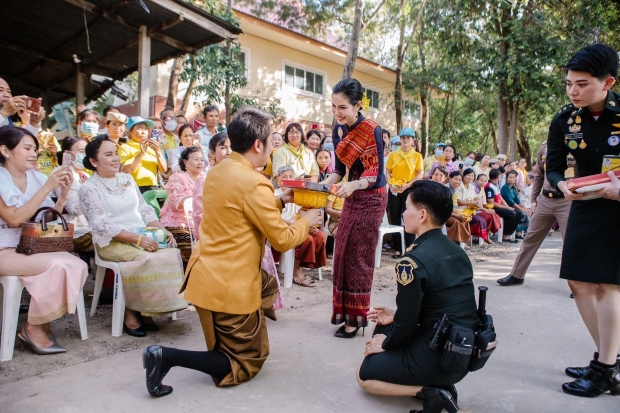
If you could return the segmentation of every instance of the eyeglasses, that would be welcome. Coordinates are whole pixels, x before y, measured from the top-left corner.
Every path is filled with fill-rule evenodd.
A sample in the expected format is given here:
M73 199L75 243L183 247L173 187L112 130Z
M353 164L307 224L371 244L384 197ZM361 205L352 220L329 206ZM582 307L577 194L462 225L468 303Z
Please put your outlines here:
M292 130L287 134L292 135L301 135L302 133L300 131L294 130Z

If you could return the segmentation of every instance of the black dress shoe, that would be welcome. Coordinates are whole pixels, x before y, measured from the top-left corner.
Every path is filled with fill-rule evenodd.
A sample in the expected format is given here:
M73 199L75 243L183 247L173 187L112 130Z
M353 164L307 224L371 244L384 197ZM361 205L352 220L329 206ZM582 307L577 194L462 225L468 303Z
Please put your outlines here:
M620 372L617 364L608 368L601 366L597 361L593 360L590 364L587 373L582 377L572 382L562 384L562 388L565 393L581 397L596 397L608 391L614 396L620 395Z
M145 330L143 325L135 329L128 328L126 324L123 324L123 331L132 336L137 337L145 337L147 334Z
M162 380L168 372L162 372L162 346L150 346L142 351L143 366L146 370L146 386L149 393L150 394L155 397L162 397L170 394L173 390L172 386L163 385Z
M143 315L139 314L138 317L142 327L148 331L159 331L159 327L151 318L149 321L145 321L142 316Z
M443 388L423 387L421 391L416 396L422 400L423 400L423 410L411 410L410 413L440 413L444 411L444 409L449 413L454 413L458 412L459 408L456 402L449 391Z
M520 235L515 235L515 239L518 240L523 240L526 238Z
M361 327L357 327L354 331L350 332L346 332L345 327L345 325L342 325L334 334L334 336L340 338L345 338L350 339L354 338L357 334L360 328ZM364 330L366 329L362 326L363 334L364 336Z
M509 275L505 277L497 280L497 283L502 286L522 285L524 283L524 279L520 279L515 277L511 275Z
M20 304L19 310L19 314L27 313L29 310L29 305L27 304Z
M587 367L569 367L565 369L565 374L570 377L575 378L580 378L584 376L588 371L589 370L589 366L585 366ZM599 356L599 352L595 352L593 356L594 360L598 361ZM617 361L616 365L620 365L620 355L617 355Z
M501 240L503 241L501 242L510 243L517 243L518 241L516 239L506 238Z

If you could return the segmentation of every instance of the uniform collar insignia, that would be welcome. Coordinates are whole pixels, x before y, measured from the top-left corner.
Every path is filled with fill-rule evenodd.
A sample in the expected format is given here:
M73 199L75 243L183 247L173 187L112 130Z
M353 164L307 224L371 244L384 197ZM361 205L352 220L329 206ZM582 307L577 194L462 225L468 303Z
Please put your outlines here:
M395 267L396 277L396 281L403 286L407 285L414 281L414 270L418 268L418 267L414 260L409 257L405 257L397 263Z
M417 245L418 244L413 243L415 244L413 244L406 249L406 252L409 252L413 250Z

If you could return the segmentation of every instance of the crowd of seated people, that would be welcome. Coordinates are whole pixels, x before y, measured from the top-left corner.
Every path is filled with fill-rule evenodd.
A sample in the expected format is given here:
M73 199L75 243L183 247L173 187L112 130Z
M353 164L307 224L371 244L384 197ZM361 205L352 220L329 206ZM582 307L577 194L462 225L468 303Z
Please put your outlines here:
M178 293L184 270L192 250L192 238L199 243L202 214L203 188L209 170L225 160L231 153L230 142L221 125L217 106L207 106L202 112L204 119L190 121L170 108L164 109L158 117L127 116L117 107L109 106L100 114L93 109L81 108L74 126L75 134L59 141L52 132L40 130L40 122L46 112L26 113L23 97L11 97L10 93L0 104L0 140L0 173L11 177L0 182L0 230L7 235L0 242L0 255L12 264L0 270L0 275L20 274L31 296L28 320L21 328L19 338L40 355L64 351L50 330L50 322L75 309L77 297L88 273L87 264L95 252L104 260L121 263L126 301L124 329L128 334L141 337L159 328L152 317L183 309L188 305ZM439 142L431 156L423 160L413 129L404 127L399 136L392 137L388 130L383 130L386 176L405 180L392 194L394 201L386 212L392 225L400 225L404 209L399 200L412 182L419 179L431 179L448 187L453 195L454 210L445 227L448 236L455 242L467 242L472 234L491 244L490 235L498 232L503 222L503 241L516 243L527 229L529 204L533 175L525 170L525 158L511 163L501 154L494 158L487 154L468 153L462 160L453 145ZM283 179L303 179L318 183L327 179L335 164L335 150L330 130L305 129L300 123L288 123L272 134L274 148L267 165L259 172L270 178L277 192ZM37 254L27 267L15 249L19 223L28 219L42 205L60 211L74 227L74 255L66 253ZM304 274L302 268L320 268L326 265L329 254L326 233L337 239L339 219L346 204L343 198L330 196L325 207L324 231L320 228L312 228L305 242L296 247L293 280L296 285L311 287L316 285L314 278ZM284 252L266 249L262 268L276 277L274 264ZM165 192L166 199L155 209L145 200L146 192ZM147 226L165 235L166 243L157 242L141 232ZM282 213L285 219L294 222L299 206L289 203ZM191 198L192 218L188 223L184 202ZM395 257L401 253L400 239L393 243ZM103 287L110 287L112 280L108 273ZM408 235L405 247L409 247L415 238ZM45 289L50 280L55 284L53 289ZM9 87L0 78L0 89ZM39 299L40 294L50 294L46 300ZM69 287L73 295L62 294ZM462 212L469 209L474 211L469 215ZM278 308L284 306L281 295Z

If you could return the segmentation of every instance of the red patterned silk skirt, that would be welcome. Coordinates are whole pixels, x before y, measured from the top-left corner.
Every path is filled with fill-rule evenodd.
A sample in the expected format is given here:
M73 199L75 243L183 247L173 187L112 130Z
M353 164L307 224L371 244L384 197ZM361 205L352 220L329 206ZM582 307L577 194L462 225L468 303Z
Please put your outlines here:
M356 327L364 327L368 325L367 314L369 309L374 269L375 251L378 241L379 229L385 213L388 199L385 187L376 190L356 191L349 197L345 201L338 228L338 239L334 256L333 267L333 309L331 323L338 325L344 322L346 326Z

